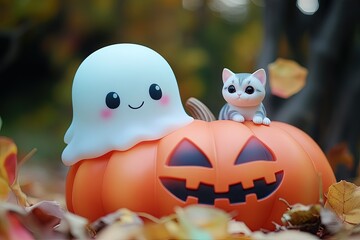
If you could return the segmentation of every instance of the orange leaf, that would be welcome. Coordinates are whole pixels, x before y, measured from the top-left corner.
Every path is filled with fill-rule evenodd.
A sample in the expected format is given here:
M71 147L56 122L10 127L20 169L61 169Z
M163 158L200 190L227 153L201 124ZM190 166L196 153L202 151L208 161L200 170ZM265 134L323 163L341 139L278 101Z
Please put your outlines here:
M344 222L351 224L360 224L360 188L354 184L343 180L330 186L327 197L327 201L325 207L330 209L334 211Z
M272 94L282 98L288 98L295 94L305 87L308 70L304 68L294 61L279 58L275 62L268 65L269 73L270 86Z
M327 157L332 168L335 171L338 165L341 164L345 165L348 169L352 169L354 165L354 158L352 154L350 152L347 143L343 142L336 145L330 149L327 155Z
M13 184L16 178L17 164L17 148L15 144L11 139L4 137L0 137L0 178L4 179L9 185L10 186Z

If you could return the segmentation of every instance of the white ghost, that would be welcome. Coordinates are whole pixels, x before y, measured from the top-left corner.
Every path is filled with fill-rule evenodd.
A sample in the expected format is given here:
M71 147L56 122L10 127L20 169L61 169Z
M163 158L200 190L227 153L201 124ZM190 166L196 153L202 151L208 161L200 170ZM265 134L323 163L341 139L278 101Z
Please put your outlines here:
M75 74L72 91L73 111L73 120L63 139L67 145L62 154L63 163L69 166L81 160L98 157L113 150L125 151L140 142L159 139L170 133L192 122L193 118L187 115L182 105L175 76L171 68L165 59L156 52L144 46L133 44L115 44L100 49L94 52L83 61Z

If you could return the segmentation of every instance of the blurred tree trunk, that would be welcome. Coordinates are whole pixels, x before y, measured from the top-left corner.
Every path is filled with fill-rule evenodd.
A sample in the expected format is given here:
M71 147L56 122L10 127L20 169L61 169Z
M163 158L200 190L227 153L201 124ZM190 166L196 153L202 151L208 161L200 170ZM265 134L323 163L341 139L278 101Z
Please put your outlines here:
M279 44L282 34L286 36L292 55L280 57L292 59L307 67L309 71L306 87L299 93L285 101L274 96L269 96L265 103L268 107L271 119L287 122L301 128L310 134L326 150L341 141L351 141L352 151L356 152L359 139L359 127L352 124L359 119L359 106L355 103L359 103L360 82L359 59L359 20L360 0L327 0L319 1L320 6L317 12L310 16L302 14L297 8L295 0L267 0L265 3L264 16L265 36L262 53L259 62L260 67L265 67L279 57ZM308 35L308 51L303 54L301 41Z

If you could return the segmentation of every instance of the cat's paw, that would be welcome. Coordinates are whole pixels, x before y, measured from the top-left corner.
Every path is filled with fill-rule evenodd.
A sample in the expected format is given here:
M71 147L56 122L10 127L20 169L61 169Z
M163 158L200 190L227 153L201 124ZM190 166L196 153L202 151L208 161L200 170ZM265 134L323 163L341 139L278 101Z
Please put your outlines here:
M262 122L264 125L270 125L271 121L269 118L265 117Z
M263 120L261 116L254 116L253 118L253 122L256 124L262 124L263 122Z
M244 122L245 120L243 116L239 114L238 114L234 116L233 116L232 120L238 122Z

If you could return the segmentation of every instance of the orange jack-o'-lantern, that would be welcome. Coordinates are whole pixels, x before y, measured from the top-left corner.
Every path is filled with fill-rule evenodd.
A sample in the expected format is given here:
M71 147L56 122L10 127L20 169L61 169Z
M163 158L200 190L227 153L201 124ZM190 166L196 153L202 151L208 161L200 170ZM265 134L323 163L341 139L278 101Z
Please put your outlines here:
M174 206L184 206L197 203L212 205L237 214L235 219L243 221L252 229L272 228L272 221L280 223L280 219L287 207L278 198L284 198L290 203L309 204L319 202L319 177L321 175L324 193L335 180L335 177L323 153L313 140L303 132L287 124L274 122L270 126L256 125L251 122L239 123L231 121L221 121L207 122L196 120L194 122L156 141L141 142L129 150L121 152L115 151L98 158L81 161L71 167L67 179L67 203L69 210L92 220L121 208L128 208L133 211L146 212L158 217L173 213Z

